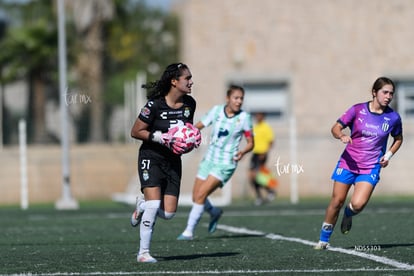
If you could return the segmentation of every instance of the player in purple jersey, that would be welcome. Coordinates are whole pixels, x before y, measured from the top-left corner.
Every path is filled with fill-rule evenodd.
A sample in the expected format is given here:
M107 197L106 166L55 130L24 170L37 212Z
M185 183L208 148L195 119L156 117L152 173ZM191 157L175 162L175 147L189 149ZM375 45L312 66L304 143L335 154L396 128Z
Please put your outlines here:
M159 80L143 87L149 89L148 101L142 109L131 130L131 136L142 141L139 151L138 160L138 173L145 200L139 196L137 200L137 206L131 218L131 226L139 226L140 232L140 244L137 256L137 262L155 263L156 259L150 255L150 244L156 218L171 219L175 215L179 196L182 171L181 154L185 152L177 138L172 138L172 130L177 129L179 124L192 124L196 105L195 100L190 96L193 84L192 75L187 65L180 63L174 63L167 67ZM196 147L201 143L201 135L198 129L190 125L197 132L196 139Z
M352 217L362 211L368 202L380 178L380 169L388 166L391 158L399 149L403 140L402 123L399 114L389 107L394 95L395 86L391 78L381 77L374 82L372 89L372 101L356 104L347 110L337 121L331 129L332 135L346 145L345 149L340 158L331 176L334 183L332 197L326 211L324 221L321 228L319 241L314 249L326 249L338 218L339 213L346 199L350 187L354 184L354 191L349 203L345 208L341 225L341 232L345 234L350 231L352 224ZM393 141L389 149L386 148L389 135L393 137ZM350 135L344 133L343 129L350 127Z

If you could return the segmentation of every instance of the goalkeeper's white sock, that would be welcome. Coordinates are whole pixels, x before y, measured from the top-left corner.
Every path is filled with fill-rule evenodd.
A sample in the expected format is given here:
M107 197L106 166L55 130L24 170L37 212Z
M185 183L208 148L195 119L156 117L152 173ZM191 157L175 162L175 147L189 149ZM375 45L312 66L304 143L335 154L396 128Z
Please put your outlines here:
M145 200L141 201L137 203L137 207L136 210L140 212L146 211L145 210L146 206L146 202L144 201Z
M152 235L153 230L157 215L158 209L160 206L161 200L148 200L150 201L146 201L146 204L144 213L143 213L140 225L140 243L139 254L142 254L146 252L149 252Z
M187 226L183 233L184 236L193 236L194 230L201 218L204 211L204 204L201 204L193 203L193 205L188 218L187 225Z
M177 213L173 212L168 212L160 208L159 207L157 214L157 216L163 219L168 220L172 219L175 215Z

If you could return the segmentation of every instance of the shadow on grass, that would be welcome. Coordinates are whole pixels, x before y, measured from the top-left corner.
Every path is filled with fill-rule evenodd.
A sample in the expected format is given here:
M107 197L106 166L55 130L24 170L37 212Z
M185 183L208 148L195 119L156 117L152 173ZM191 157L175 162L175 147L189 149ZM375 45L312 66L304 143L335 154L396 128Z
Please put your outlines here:
M239 238L256 237L261 237L266 236L266 234L262 235L248 234L230 235L232 234L228 235L217 235L209 237L207 238L210 239L234 239Z
M161 261L161 259L165 261L180 260L190 260L202 258L208 258L225 257L234 256L239 254L241 253L233 252L220 252L220 253L200 254L184 255L178 256L174 256L164 257L160 256L158 257Z

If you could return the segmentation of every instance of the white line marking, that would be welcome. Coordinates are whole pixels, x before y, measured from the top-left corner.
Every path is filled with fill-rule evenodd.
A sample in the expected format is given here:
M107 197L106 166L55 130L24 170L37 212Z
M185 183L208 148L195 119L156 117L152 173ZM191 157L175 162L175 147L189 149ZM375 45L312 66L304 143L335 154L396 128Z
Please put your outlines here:
M0 276L21 276L25 275L36 276L69 276L82 275L86 276L103 275L197 275L201 274L204 275L209 274L213 275L224 274L267 274L272 273L277 274L282 273L286 274L291 273L319 273L352 272L389 272L414 270L414 265L403 263L387 258L352 250L334 247L329 247L329 250L357 256L387 265L395 267L396 268L376 268L368 269L364 268L356 269L317 269L291 270L287 269L283 270L231 270L221 271L217 270L199 271L131 271L105 272L66 272L44 273L32 273L26 274L22 273L14 274L0 274ZM292 237L285 237L280 235L242 228L223 225L218 225L217 228L228 232L263 236L270 239L278 240L282 240L300 243L306 245L315 246L316 242L306 240ZM127 217L130 214L116 213L109 213L106 218L115 219ZM279 212L279 215L296 215L301 213L294 210ZM83 215L81 216L74 216L73 219L96 219L95 215ZM42 220L47 218L47 216L33 216L29 219L36 220ZM308 212L316 215L322 212L320 210L313 210ZM240 216L235 212L228 212L227 215ZM400 212L413 212L410 210L401 208ZM270 212L265 214L274 216L274 211ZM264 215L261 211L258 215ZM377 212L384 212L384 210L380 210ZM243 212L243 216L247 215Z
M113 272L65 272L45 273L41 273L37 274L35 273L21 274L23 273L15 274L0 274L0 276L68 276L73 276L80 275L84 276L105 275L197 275L199 274L204 275L209 274L213 275L220 274L234 274L238 275L253 274L257 275L258 274L281 273L322 273L345 272L384 272L407 271L400 269L386 269L376 268L368 269L363 268L359 269L316 269L294 270L228 270L222 271L216 270L202 271L147 271Z
M329 247L328 250L333 251L340 252L346 254L353 255L367 259L372 260L376 262L395 267L399 269L406 270L414 270L414 265L409 264L400 262L384 257L374 255L347 249L340 248L336 247ZM217 228L221 230L234 233L264 236L267 238L275 240L281 240L295 242L311 246L314 246L318 243L298 238L286 237L275 234L267 234L263 232L254 230L250 230L246 228L242 228L224 225L218 225Z

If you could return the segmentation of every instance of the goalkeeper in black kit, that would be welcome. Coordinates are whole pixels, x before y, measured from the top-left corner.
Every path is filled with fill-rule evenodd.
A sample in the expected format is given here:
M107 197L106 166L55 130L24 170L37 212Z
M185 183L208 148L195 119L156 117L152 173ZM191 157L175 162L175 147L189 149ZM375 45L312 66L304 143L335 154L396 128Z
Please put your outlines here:
M136 208L131 218L131 226L139 226L140 234L140 244L136 262L154 263L158 261L150 255L150 245L154 226L157 216L167 220L173 218L177 208L182 172L181 154L189 152L185 139L175 136L175 134L183 124L189 128L195 138L194 147L198 147L201 142L201 135L199 130L192 125L196 104L195 100L190 96L193 83L191 73L187 65L180 63L175 63L168 66L163 73L160 80L142 86L148 89L148 101L142 109L131 130L131 136L136 139L142 140L142 144L139 149L138 160L138 173L144 198L138 196Z

